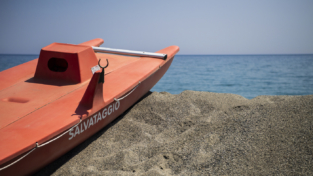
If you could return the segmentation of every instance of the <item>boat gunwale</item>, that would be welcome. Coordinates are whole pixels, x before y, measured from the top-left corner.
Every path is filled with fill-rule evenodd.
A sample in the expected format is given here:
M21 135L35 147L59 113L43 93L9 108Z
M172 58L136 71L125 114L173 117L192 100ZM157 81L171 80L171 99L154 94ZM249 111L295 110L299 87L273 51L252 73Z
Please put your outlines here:
M50 141L50 140L54 140L54 138L58 138L58 137L60 133L62 134L67 132L72 128L79 124L86 119L92 116L100 110L107 107L119 97L122 97L127 94L140 84L139 82L143 82L158 72L159 69L170 60L174 59L172 58L174 57L170 58L166 59L168 60L162 60L162 62L147 75L144 77L142 77L140 81L135 83L130 87L124 91L120 93L114 98L112 98L106 101L105 106L97 110L95 110L95 113L89 115L83 116L75 121L68 125L63 127L62 130L60 129L63 132L59 132L52 136L48 139L42 142L38 142L34 143L29 146L26 147L20 151L6 158L4 158L0 161L0 165L7 163L13 162L17 159L16 158L24 154L29 152L29 151L34 149L41 145L46 143ZM84 82L80 84L84 84L83 85L79 87L67 94L67 95L85 87L87 87L87 83L91 80L87 80ZM65 94L57 99L54 100L54 102L65 96ZM140 57L143 59L148 59L145 57ZM112 73L113 72L109 72L105 75ZM148 58L151 59L156 59L154 58ZM54 103L52 102L51 102L47 104ZM157 59L155 60L159 60L161 59ZM117 68L115 71L118 70ZM129 64L125 65L126 66Z

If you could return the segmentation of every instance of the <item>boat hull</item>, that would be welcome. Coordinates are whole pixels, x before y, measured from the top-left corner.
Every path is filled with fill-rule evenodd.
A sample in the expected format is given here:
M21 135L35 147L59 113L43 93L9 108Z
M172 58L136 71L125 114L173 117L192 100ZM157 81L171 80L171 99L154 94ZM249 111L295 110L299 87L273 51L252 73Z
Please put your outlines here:
M114 101L108 105L82 119L78 124L71 128L60 137L41 147L36 148L24 158L18 162L7 168L0 171L0 175L29 175L34 173L51 162L55 160L81 143L109 124L110 123L138 101L142 97L159 81L168 69L172 62L174 56L170 57L172 58L168 58L166 62L157 70L138 85L133 87L132 91L129 95L126 93L127 96L123 99L119 101ZM19 156L1 165L0 164L0 168L1 168L10 164L26 154L26 152Z

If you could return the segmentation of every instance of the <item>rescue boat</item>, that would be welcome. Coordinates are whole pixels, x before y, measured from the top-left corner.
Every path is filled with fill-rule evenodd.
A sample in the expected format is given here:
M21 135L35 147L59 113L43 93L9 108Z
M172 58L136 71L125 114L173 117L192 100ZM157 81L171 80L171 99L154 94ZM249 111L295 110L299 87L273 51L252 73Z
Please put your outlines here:
M158 82L168 69L175 55L180 49L176 46L171 46L154 53L98 47L103 43L103 39L94 39L77 45L61 43L53 43L41 49L39 58L0 72L0 175L27 175L32 174L70 150L110 123L129 108L144 95Z

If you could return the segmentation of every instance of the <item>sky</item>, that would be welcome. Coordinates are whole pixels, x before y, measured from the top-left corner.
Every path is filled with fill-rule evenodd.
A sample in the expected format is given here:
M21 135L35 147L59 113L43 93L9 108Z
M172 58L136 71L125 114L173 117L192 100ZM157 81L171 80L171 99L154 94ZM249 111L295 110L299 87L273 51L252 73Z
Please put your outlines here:
M104 47L154 52L171 45L176 45L180 47L180 54L313 54L313 0L214 0L117 0L56 0L52 1L40 0L0 0L0 54L39 54L41 48L55 42L77 44L96 38L104 38Z

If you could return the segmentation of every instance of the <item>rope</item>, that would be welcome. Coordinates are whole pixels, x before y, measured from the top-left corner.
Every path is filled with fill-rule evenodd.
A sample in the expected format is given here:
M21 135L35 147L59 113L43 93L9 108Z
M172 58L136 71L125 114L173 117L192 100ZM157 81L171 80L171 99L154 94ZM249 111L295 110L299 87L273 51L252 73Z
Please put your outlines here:
M82 119L80 119L80 122L73 126L69 129L58 136L40 145L36 142L36 147L35 147L28 152L24 155L12 163L8 165L1 168L0 167L0 171L5 169L15 164L27 156L31 153L36 149L44 146L58 139L63 136L74 128L78 126L82 121ZM122 97L118 99L114 98L115 101L119 101L122 100L128 96L139 86L141 82L139 81L138 85L133 88L129 93Z
M128 96L139 86L141 82L139 81L138 85L133 88L129 93L122 97L118 99L114 98L115 101L119 101L122 100Z
M8 165L1 168L0 167L0 171L1 171L15 164L24 158L31 153L36 149L44 146L58 139L63 136L71 130L79 125L82 121L82 119L80 119L80 122L75 125L68 130L63 133L55 138L52 139L40 145L36 142L36 147L35 147L28 152L24 155L12 163Z
M10 164L1 168L0 167L0 171L5 169L13 165L18 162L31 153L37 148L37 146L35 147L23 156L17 160Z
M80 118L80 122L75 125L68 130L63 133L57 137L52 139L51 140L44 143L40 145L38 145L38 149L40 147L42 147L58 139L67 133L71 130L79 125L82 121Z

